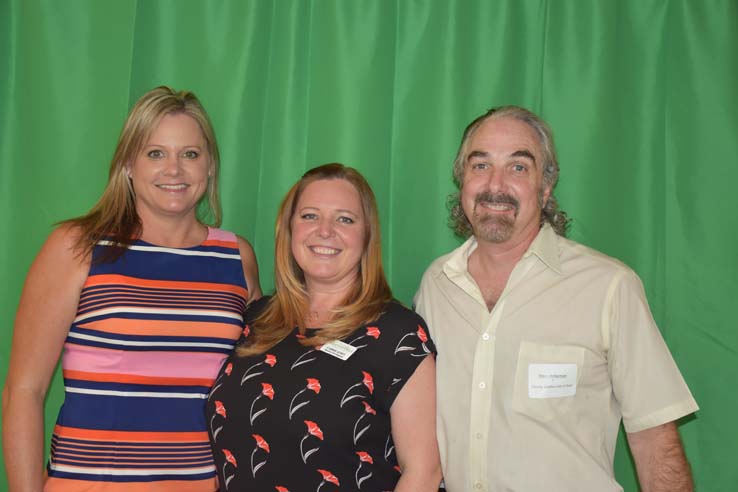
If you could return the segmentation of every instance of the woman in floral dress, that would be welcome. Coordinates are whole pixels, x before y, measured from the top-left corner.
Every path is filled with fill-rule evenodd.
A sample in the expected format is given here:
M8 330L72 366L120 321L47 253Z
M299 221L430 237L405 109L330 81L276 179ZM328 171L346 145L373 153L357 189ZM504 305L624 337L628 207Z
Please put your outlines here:
M286 491L437 491L441 477L435 430L435 350L422 318L393 299L383 272L378 218L374 194L358 171L340 164L327 164L308 171L288 193L282 203L276 225L275 294L252 304L246 314L247 325L237 348L223 366L210 395L206 414L221 490Z

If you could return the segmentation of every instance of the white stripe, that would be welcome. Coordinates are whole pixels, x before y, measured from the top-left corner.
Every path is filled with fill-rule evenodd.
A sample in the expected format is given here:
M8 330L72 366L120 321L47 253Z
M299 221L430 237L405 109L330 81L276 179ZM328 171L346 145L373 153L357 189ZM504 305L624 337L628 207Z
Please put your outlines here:
M128 476L143 475L141 476L152 475L193 475L215 471L215 465L203 467L184 469L158 468L142 469L124 469L102 468L80 467L50 463L49 466L52 470L63 472L85 474L94 474Z
M143 341L135 341L119 340L83 334L71 332L68 335L69 337L112 344L118 345L133 346L160 347L198 347L217 348L232 349L234 345L230 344L194 342L165 342Z
M65 386L65 390L70 393L74 393L96 395L119 396L126 397L143 397L166 398L204 399L207 399L207 393L171 393L149 392L134 392L124 391L102 390L79 388Z
M98 310L77 316L73 322L78 322L91 317L117 313L140 313L174 315L214 316L231 318L243 321L242 315L226 311L186 309L173 309L151 308L116 307Z
M197 256L214 257L230 259L240 259L240 254L231 254L215 252L201 251L187 250L154 246L130 245L127 249L143 251L159 252L175 254L186 256ZM115 244L114 242L107 240L101 240L96 244L106 246L111 246Z

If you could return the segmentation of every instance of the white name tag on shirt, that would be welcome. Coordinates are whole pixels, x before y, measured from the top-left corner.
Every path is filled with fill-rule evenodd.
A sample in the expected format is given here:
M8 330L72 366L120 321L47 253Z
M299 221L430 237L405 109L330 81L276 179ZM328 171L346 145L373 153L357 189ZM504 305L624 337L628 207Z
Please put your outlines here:
M319 350L323 352L338 358L345 361L358 349L351 345L339 340L336 340L321 346Z
M529 364L528 373L528 394L530 398L553 398L571 396L576 395L577 375L577 364Z

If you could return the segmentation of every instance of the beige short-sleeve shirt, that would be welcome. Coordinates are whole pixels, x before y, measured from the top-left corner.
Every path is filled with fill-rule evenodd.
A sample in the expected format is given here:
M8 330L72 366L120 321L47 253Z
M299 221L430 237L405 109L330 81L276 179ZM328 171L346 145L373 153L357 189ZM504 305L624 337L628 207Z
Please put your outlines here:
M490 313L467 267L467 260L476 247L474 238L434 262L425 273L415 300L416 310L425 318L437 347L438 433L446 489L450 492L475 491L623 491L614 479L613 460L620 419L628 432L636 432L677 419L698 409L651 315L640 280L633 271L619 261L557 235L547 224L515 267L497 304Z

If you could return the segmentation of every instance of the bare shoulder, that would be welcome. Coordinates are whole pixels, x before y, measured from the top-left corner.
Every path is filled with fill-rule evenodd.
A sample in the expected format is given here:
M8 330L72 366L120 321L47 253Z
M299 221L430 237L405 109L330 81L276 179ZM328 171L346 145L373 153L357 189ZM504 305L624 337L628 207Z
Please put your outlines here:
M89 255L85 255L78 247L82 232L79 227L71 224L62 224L51 232L41 249L38 255L35 263L48 261L55 263L59 267L87 272L90 261Z
M259 280L259 271L256 256L253 248L249 241L240 235L236 235L245 278L247 284L249 295L249 302L257 299L262 296Z

